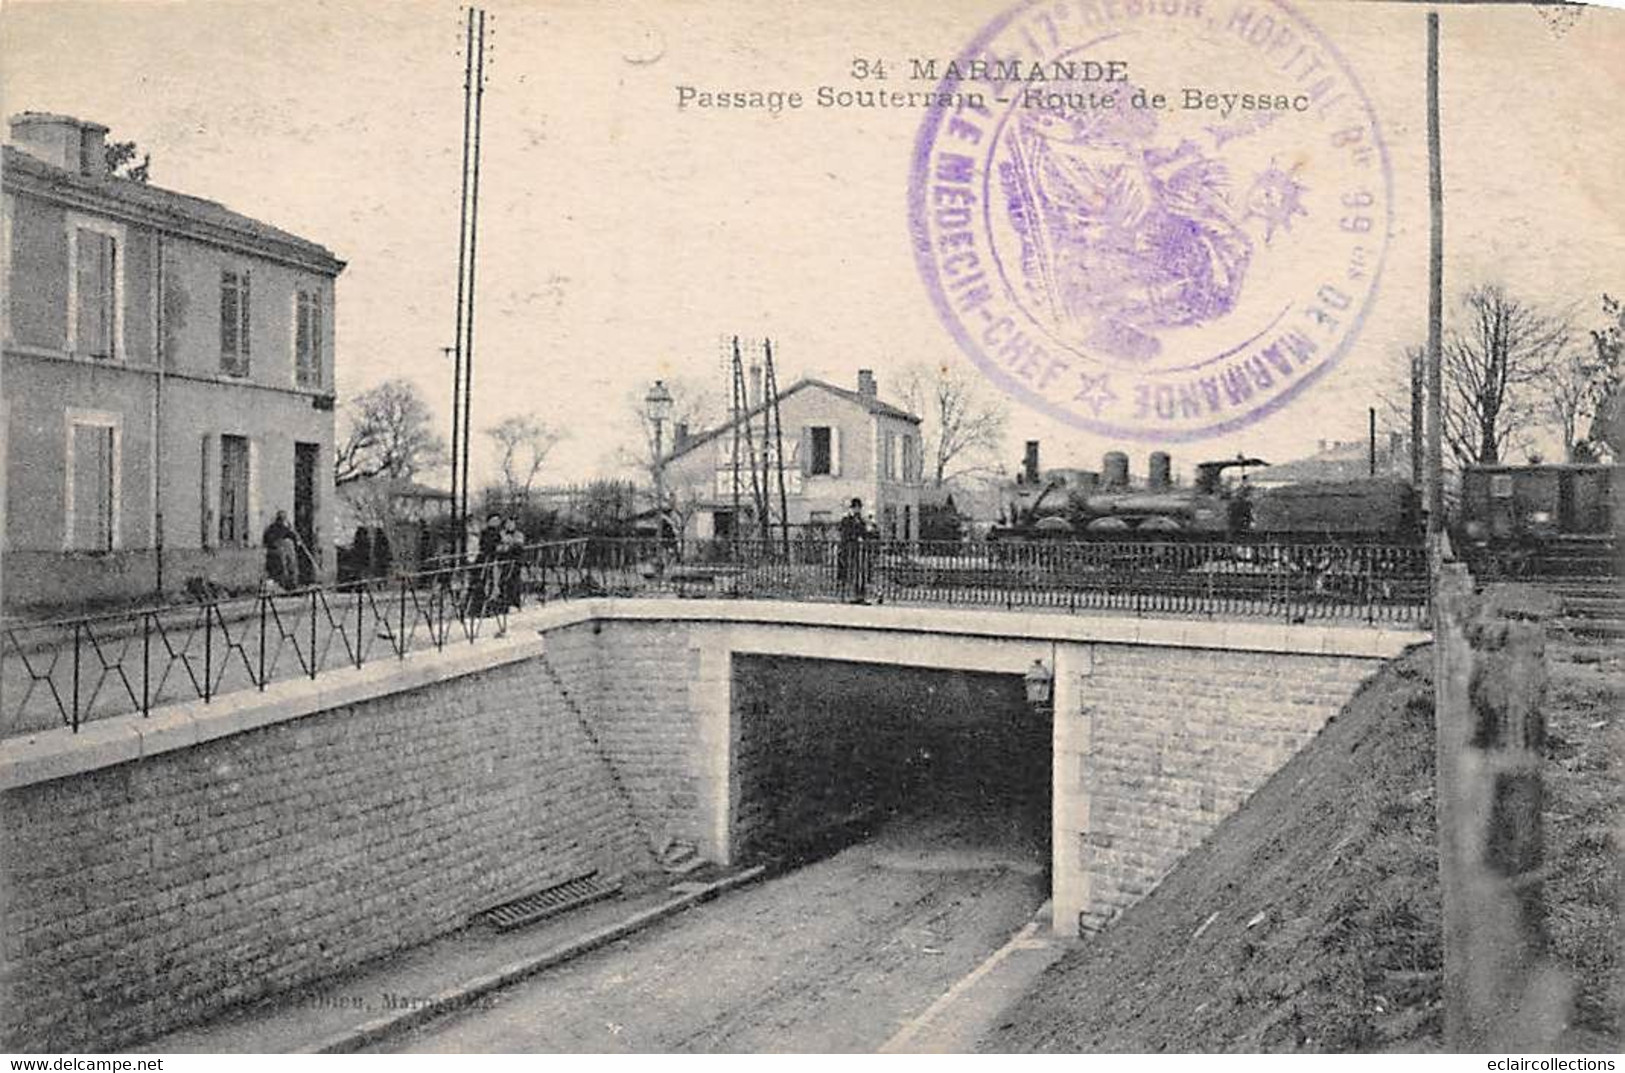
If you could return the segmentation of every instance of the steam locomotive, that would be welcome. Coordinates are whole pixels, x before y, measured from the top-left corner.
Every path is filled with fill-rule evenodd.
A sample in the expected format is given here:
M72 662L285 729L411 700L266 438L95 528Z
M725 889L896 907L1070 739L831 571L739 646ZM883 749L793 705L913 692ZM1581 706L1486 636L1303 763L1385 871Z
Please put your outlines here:
M1001 540L1082 540L1144 537L1242 540L1251 537L1270 540L1413 543L1422 541L1420 498L1409 482L1383 477L1344 481L1313 481L1274 487L1252 480L1252 472L1269 464L1258 458L1241 457L1198 463L1193 483L1181 486L1172 481L1170 456L1162 450L1150 453L1146 482L1137 488L1130 481L1128 455L1118 450L1105 454L1100 472L1072 469L1040 471L1037 441L1028 441L1022 472L1009 488L1004 520L990 535Z

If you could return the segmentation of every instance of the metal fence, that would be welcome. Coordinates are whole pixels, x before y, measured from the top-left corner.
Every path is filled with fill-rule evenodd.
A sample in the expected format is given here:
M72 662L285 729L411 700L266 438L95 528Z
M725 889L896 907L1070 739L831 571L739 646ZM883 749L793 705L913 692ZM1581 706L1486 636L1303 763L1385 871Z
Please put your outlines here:
M450 566L382 581L45 623L6 626L0 649L0 737L65 726L190 700L210 701L222 694L366 662L504 633L511 605L585 596L750 598L1212 617L1266 617L1288 622L1352 621L1410 626L1428 620L1428 576L1425 550L1410 546L1162 540L1031 543L853 542L802 536L788 540L583 539L532 546L507 563Z
M296 677L312 678L340 667L359 667L382 658L405 659L410 653L505 634L510 607L522 601L556 599L585 589L586 539L529 546L512 559L489 563L445 566L386 579L46 622L6 624L0 637L0 737L65 726L77 731L87 721L138 712L144 716L167 703L203 700Z
M1317 543L1210 542L1179 540L951 543L862 541L844 547L836 540L797 538L789 542L752 540L658 541L653 539L592 541L586 556L589 585L611 595L866 601L872 603L1214 616L1264 616L1291 622L1334 620L1411 625L1427 620L1428 576L1425 550L1418 546Z

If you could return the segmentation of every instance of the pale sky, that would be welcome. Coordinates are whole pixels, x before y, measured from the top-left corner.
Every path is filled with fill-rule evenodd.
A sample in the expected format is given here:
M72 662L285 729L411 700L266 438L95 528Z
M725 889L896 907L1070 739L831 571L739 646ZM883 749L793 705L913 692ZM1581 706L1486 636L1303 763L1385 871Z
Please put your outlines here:
M789 3L562 0L489 4L492 58L485 104L474 427L529 410L570 431L542 478L552 483L604 472L637 434L624 402L658 376L712 377L725 395L718 335L773 336L783 384L806 372L850 385L859 367L875 368L883 395L908 361L967 362L933 311L910 253L906 192L918 112L678 113L675 84L727 89L842 87L852 57L952 56L1006 6L997 0ZM462 93L462 11L451 3L11 2L0 13L3 108L60 112L103 123L152 154L153 183L208 198L325 244L350 264L338 283L337 377L341 399L389 376L405 374L420 385L449 429L450 364L440 353L453 339ZM1444 8L1443 65L1448 291L1492 279L1535 302L1578 302L1591 319L1601 292L1625 293L1625 140L1617 135L1625 94L1625 12L1591 8L1561 35L1530 7ZM1376 379L1404 346L1426 337L1425 5L1313 0L1300 8L1342 52L1370 97L1393 161L1395 220L1384 277L1363 332L1338 369L1292 405L1245 431L1175 450L1176 468L1239 451L1281 461L1313 451L1317 438L1361 439ZM1005 461L1015 463L1022 439L1043 439L1046 464L1095 466L1111 444L1013 405ZM475 444L475 470L491 470L483 436ZM1137 473L1153 444L1128 444Z

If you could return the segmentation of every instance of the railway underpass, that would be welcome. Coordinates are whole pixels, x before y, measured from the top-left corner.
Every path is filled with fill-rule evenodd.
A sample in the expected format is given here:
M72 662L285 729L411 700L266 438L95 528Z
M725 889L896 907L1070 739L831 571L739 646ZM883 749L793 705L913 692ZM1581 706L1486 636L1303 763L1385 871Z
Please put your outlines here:
M102 981L99 962L24 959L11 1022L53 1046L147 1035L431 941L487 908L583 872L649 869L651 846L685 842L719 869L777 860L784 872L538 976L410 1046L629 1049L871 1049L891 1041L1017 936L1021 962L1100 927L1138 898L1316 732L1372 670L1422 634L1347 626L721 600L594 599L547 606L512 617L507 638L250 693L239 703L101 720L83 734L37 735L12 747L3 766L9 858L32 862L15 875L12 922L57 920L55 867L91 857L142 881L101 887L123 899L116 910L86 909L111 942L187 951L189 989L130 998L155 977L138 965ZM1054 677L1049 703L1029 706L1021 678L1038 660ZM299 800L303 823L272 828L257 820L267 800ZM61 809L65 798L107 819L91 828ZM1042 930L1028 927L1048 901Z

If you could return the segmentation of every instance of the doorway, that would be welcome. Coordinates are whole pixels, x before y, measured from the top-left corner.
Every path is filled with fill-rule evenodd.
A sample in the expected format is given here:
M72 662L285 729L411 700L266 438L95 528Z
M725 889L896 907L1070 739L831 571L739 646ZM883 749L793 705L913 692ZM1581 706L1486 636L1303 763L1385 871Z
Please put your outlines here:
M320 455L320 444L295 442L295 452L293 490L294 508L293 525L308 553L298 556L300 584L307 585L314 583L316 565L313 558L318 554L315 533L316 493L316 476Z

